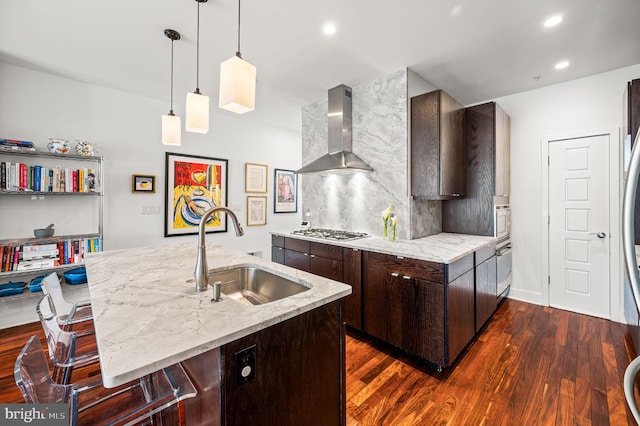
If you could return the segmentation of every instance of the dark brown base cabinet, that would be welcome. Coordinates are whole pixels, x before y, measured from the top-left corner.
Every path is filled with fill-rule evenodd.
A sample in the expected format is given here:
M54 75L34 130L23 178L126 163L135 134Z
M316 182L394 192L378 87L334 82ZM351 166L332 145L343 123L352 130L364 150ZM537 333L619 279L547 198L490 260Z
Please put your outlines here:
M473 253L453 264L449 265L365 251L363 255L364 272L363 279L364 329L366 333L398 347L435 365L439 370L452 364L453 362L475 335Z
M272 236L272 261L307 271L351 285L353 294L345 298L344 316L346 324L405 351L428 362L439 370L451 366L489 320L497 308L495 243L490 244L450 264L444 264L386 254L358 250L279 236Z
M492 244L479 250L475 254L475 286L476 302L475 306L476 324L476 333L479 332L488 321L496 310L499 300L496 296L497 292L497 259L495 255L495 244Z
M345 320L347 325L361 330L361 252L355 249L286 237L272 235L272 261L350 285L353 293L345 298Z
M224 373L223 424L227 426L262 425L346 425L346 395L344 351L345 337L340 301L322 307L226 345L221 356L226 367L222 369ZM239 383L236 377L237 366L235 354L255 345L255 379L246 383Z
M193 379L198 392L197 397L184 400L184 412L186 424L218 426L263 425L295 426L302 425L318 426L346 424L345 341L345 328L342 313L343 299L319 307L310 311L184 361L183 365ZM253 365L253 375L247 380L243 379L242 372L247 365ZM178 424L177 409L169 412L168 424Z

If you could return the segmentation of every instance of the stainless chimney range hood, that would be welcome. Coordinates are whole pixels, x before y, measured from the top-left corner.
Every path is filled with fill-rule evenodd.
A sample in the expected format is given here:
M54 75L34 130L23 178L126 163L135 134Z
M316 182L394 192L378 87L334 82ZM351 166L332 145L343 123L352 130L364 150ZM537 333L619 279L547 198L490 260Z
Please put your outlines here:
M328 99L328 153L310 163L296 171L297 174L315 174L319 175L336 174L345 174L359 172L372 171L374 169L352 152L352 89L344 84L329 90Z

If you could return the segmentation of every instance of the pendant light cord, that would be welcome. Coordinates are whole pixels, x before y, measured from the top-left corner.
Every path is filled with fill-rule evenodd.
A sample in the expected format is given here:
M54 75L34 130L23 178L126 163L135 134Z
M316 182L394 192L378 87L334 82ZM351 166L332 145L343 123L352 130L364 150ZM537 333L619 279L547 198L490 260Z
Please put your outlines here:
M197 15L197 58L196 79L196 89L195 93L199 94L200 93L199 88L199 24L200 20L199 15L200 3L198 0Z
M170 88L171 86L170 101L171 104L170 109L170 114L168 115L173 115L173 82L174 62L174 41L172 38L171 43L171 81Z
M238 57L242 58L240 50L240 36L241 20L240 22L241 16L240 18L241 12L241 0L238 0L238 36L237 34L238 42L238 46L236 54Z

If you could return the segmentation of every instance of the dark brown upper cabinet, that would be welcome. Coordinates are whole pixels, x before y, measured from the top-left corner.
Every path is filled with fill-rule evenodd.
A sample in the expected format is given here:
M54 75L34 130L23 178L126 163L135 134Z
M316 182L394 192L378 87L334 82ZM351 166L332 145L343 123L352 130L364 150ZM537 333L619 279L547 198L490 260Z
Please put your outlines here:
M632 149L640 126L640 79L635 79L628 82L624 92L623 115L623 136L625 139L625 144L629 144ZM635 215L634 221L635 245L640 244L640 186L636 192Z
M640 79L636 79L628 82L624 95L625 101L623 105L624 110L623 121L623 137L629 135L631 144L633 144L639 128L640 128Z
M441 200L464 197L466 192L466 143L464 135L464 110L463 106L441 89L411 98L411 194L413 198L435 200Z
M466 129L465 133L467 154L467 192L464 199L454 199L442 203L442 231L446 232L492 236L494 235L494 204L509 204L510 186L510 118L495 101L466 108Z

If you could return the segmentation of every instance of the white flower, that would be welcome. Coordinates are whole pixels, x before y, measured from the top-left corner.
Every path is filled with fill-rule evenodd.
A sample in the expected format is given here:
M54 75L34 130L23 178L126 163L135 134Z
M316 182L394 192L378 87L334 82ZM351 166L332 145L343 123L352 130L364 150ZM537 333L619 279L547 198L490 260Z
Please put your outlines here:
M381 214L383 220L386 221L388 220L393 210L393 206L391 204L387 209L383 210Z

